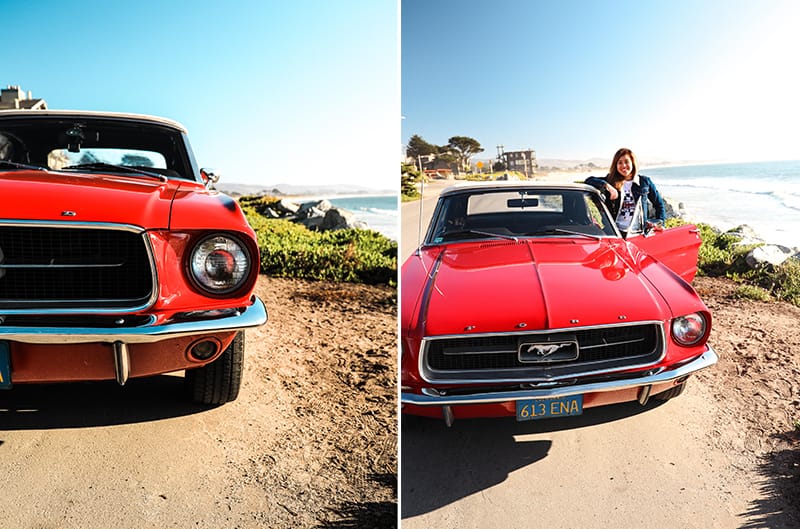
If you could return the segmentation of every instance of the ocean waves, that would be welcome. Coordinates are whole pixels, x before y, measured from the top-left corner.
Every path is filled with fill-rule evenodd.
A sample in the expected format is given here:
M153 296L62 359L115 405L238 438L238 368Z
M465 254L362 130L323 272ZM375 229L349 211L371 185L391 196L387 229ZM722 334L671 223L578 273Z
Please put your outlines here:
M327 199L334 205L352 212L357 220L365 222L369 228L378 232L393 240L397 241L399 232L399 220L398 197L394 195L378 195L373 196L331 197Z
M744 224L750 226L766 242L792 247L800 247L800 161L782 161L655 168L641 171L652 178L662 195L682 203L687 213L687 220L706 223L724 230Z

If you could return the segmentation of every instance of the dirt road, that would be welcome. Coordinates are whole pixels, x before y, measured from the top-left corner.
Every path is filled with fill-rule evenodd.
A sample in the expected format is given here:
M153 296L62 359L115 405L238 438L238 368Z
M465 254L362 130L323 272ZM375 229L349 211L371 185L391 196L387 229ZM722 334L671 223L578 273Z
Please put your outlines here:
M114 383L20 386L0 395L0 528L40 529L59 528L198 528L393 527L396 523L396 302L394 289L260 278L258 292L269 308L270 321L260 329L248 331L244 381L237 401L211 409L187 404L182 395L182 376L167 376L131 381L122 389Z
M800 528L800 434L800 309L783 303L764 303L738 299L732 282L710 278L697 278L694 285L715 315L711 341L721 358L718 365L693 377L683 395L660 405L654 402L643 408L637 404L586 410L581 417L519 423L513 420L461 420L448 430L441 421L401 418L401 513L403 529L428 528L680 528ZM408 240L406 226L418 224L411 217L420 205L403 204L403 241Z

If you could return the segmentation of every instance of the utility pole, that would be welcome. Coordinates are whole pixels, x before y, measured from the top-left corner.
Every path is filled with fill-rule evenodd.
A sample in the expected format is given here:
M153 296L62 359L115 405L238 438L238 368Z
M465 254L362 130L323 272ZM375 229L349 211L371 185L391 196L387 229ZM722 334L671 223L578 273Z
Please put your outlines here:
M497 150L497 156L498 162L502 163L505 170L509 169L505 166L505 162L503 161L504 147L503 145L498 145L496 146Z

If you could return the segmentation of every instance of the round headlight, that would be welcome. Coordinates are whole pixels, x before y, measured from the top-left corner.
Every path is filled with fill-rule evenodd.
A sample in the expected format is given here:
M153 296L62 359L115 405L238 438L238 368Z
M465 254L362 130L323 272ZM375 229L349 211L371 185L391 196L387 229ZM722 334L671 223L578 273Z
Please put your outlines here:
M690 346L695 345L702 340L706 332L706 320L700 313L693 313L688 315L676 318L672 321L672 333L673 337L678 344L685 346Z
M215 235L203 239L195 246L191 254L189 266L193 278L197 284L209 292L217 294L223 294L232 292L239 288L248 277L250 269L250 257L246 247L235 238L225 235Z

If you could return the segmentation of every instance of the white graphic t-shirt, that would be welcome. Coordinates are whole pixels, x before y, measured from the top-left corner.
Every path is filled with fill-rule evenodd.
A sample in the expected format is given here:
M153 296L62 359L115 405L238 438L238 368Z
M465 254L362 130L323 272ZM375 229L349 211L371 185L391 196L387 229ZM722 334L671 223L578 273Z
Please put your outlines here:
M616 221L619 228L623 231L627 231L630 226L635 210L635 202L632 190L633 180L623 182L622 197L622 201Z

